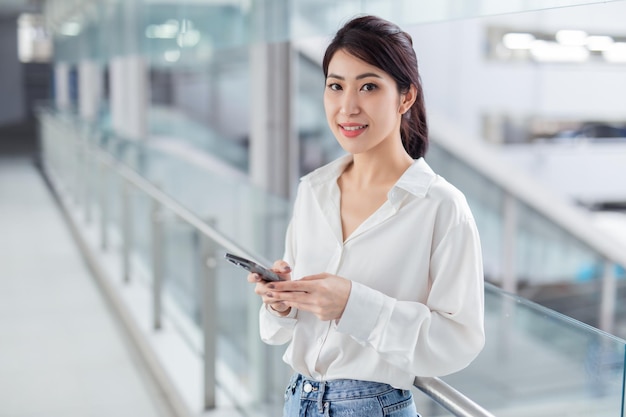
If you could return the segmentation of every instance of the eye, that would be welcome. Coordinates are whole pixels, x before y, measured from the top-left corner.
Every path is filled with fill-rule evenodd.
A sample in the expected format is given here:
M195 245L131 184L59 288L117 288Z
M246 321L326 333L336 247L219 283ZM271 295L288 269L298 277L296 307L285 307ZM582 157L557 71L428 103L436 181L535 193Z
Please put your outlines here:
M333 91L340 91L342 88L339 84L335 83L329 83L326 87Z
M360 88L364 91L368 92L373 91L378 88L376 84L372 83L368 83L366 84L365 84Z

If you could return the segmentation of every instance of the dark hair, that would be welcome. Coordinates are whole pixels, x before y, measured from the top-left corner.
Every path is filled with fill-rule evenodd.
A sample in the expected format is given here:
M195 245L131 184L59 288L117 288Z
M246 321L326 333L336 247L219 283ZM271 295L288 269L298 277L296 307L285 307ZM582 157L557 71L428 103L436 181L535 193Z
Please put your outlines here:
M423 94L416 56L413 46L411 36L392 23L376 16L362 16L349 21L339 30L326 50L323 61L324 76L327 77L330 60L337 51L342 50L382 70L394 79L401 94L408 92L411 85L415 86L417 95L414 104L402 117L401 126L401 136L404 147L411 157L416 159L425 155L428 145L428 129Z

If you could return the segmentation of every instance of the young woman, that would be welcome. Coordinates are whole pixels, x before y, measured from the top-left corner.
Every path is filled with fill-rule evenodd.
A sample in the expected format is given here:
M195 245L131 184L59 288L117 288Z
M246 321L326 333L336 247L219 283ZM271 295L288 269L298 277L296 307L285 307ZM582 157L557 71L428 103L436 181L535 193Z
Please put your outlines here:
M302 177L287 234L285 258L272 266L286 281L267 283L254 273L248 276L264 303L260 313L260 337L268 344L289 344L283 359L296 371L286 391L285 416L416 416L416 412L410 389L416 376L439 376L461 370L475 358L484 345L483 310L483 277L480 244L473 217L462 193L433 172L423 159L428 143L426 117L420 77L410 35L389 22L371 15L354 19L340 29L326 51L322 66L326 79L324 103L328 124L347 155Z

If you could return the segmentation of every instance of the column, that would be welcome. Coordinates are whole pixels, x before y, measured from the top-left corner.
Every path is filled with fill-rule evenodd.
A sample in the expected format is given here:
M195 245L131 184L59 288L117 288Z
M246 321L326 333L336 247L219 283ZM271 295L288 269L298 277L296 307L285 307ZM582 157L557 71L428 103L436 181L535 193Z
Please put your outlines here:
M287 3L282 0L274 0L258 5L253 14L256 28L254 32L256 39L250 44L251 104L250 141L250 176L253 182L269 192L278 195L287 197L291 195L298 179L298 168L299 164L298 145L293 121L294 85L292 48L286 31L289 23L289 14Z
M56 62L54 69L55 102L57 109L62 110L66 110L70 108L69 64L65 62Z
M102 93L102 72L98 63L93 60L84 60L79 63L78 71L79 91L79 112L82 118L88 121L92 121L96 120L100 108Z
M147 134L147 93L148 89L147 70L145 60L139 54L113 57L110 62L109 75L111 117L113 129L119 134L130 139L144 139Z
M120 4L119 19L112 26L112 30L118 30L112 36L114 55L109 64L110 78L110 104L113 130L120 135L128 139L145 140L148 131L147 124L148 90L148 70L146 61L141 54L141 34L143 33L140 29L142 3L137 0L127 0Z
M113 130L121 135L124 135L125 116L126 114L126 103L124 98L125 92L124 61L122 56L115 56L110 60L109 67L109 101L111 117L111 122Z

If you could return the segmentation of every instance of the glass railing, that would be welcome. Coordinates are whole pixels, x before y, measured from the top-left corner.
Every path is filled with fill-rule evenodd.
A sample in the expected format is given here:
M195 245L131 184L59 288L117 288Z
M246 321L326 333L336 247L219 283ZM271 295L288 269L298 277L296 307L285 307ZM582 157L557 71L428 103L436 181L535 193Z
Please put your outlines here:
M51 0L44 3L48 26L53 30L55 42L55 59L74 63L87 56L102 60L124 53L149 55L154 66L196 66L208 61L218 49L235 47L256 42L276 42L332 34L349 17L364 13L376 14L405 26L420 24L591 4L608 3L600 0L550 0L536 1L514 0L509 1L475 0L468 1L444 0L434 2L426 0L349 0L340 2L325 0L255 0L249 1L239 0L216 2L211 0L197 1L158 2L147 0L109 0L97 2L84 0L80 1Z
M487 341L484 351L466 370L443 379L497 415L555 415L564 416L579 413L596 416L623 416L625 342L589 326L487 284L485 306L485 318Z
M433 143L426 158L436 171L458 187L466 196L471 207L481 234L486 279L578 320L622 337L626 336L626 316L619 303L626 289L625 256L606 243L600 230L594 232L587 213L552 195L547 195L539 188L524 183L522 178L513 177L486 149L484 153L465 151L444 137L446 130L435 125ZM491 175L483 168L490 165Z
M259 302L240 271L217 259L224 251L238 248L258 260L274 259L288 214L286 203L263 195L243 181L221 178L205 170L180 171L184 162L137 144L111 137L105 139L69 116L43 110L40 115L44 165L57 190L74 210L92 214L78 217L86 229L88 219L100 225L100 235L108 234L105 255L131 259L114 279L130 279L143 283L147 292L161 287L162 316L175 323L175 329L197 355L206 354L207 336L213 337L215 350L215 375L220 386L234 399L245 415L265 416L278 415L282 402L282 393L289 371L280 360L282 348L262 345L257 334L257 317ZM486 289L486 320L487 342L485 349L470 367L443 380L494 415L568 415L581 412L598 417L623 417L626 343L622 340L489 285ZM416 390L416 404L424 415L445 416L451 413ZM180 182L168 182L171 176L184 176L186 184L202 185L198 192L182 193ZM214 332L203 332L208 306L214 314ZM215 192L221 197L223 184L231 184L225 201L216 201ZM222 237L207 242L206 229ZM165 203L155 207L155 196L161 196ZM211 285L209 294L213 303L207 303L207 284ZM276 233L268 237L268 228Z
M88 146L101 149L149 181L190 212L261 259L278 259L290 204L251 187L241 175L248 167L249 85L254 82L247 48L252 43L319 38L332 33L350 16L370 12L390 19L403 26L485 16L521 13L522 21L553 21L521 12L588 4L620 3L578 0L522 1L444 1L434 2L405 0L311 1L234 1L230 2L184 1L168 4L143 0L90 2L46 1L55 36L55 60L76 63L85 58L106 64L111 57L130 54L141 55L150 66L152 105L147 109L150 138L140 141L127 140L104 130L81 125L70 115L43 112L41 116L46 158L59 181L57 185L85 210L85 218L96 217L104 226L101 239L109 250L128 253L124 274L138 274L151 286L155 268L162 268L169 316L177 317L186 339L198 352L202 350L202 336L197 328L203 310L199 291L203 267L198 258L203 243L196 230L170 213L163 220L162 264L154 265L152 200L133 191L126 196L124 184L111 168L100 168L83 155ZM426 161L467 195L481 234L487 279L592 325L626 336L626 289L623 263L569 230L563 223L521 198L450 151L435 135ZM477 364L497 364L511 340L543 353L528 363L514 345L510 350L529 369L552 369L539 361L545 351L559 349L531 331L554 321L558 330L545 331L563 341L563 358L575 369L586 366L579 355L569 355L568 343L589 346L587 352L604 352L607 342L612 353L601 357L622 357L621 362L610 362L612 371L623 369L623 342L558 316L492 288L488 289L488 323L499 322ZM256 313L244 296L248 288L232 270L217 269L221 307L233 315L220 317L220 357L227 369L238 369L236 378L251 394L248 405L261 398L280 404L280 398L269 395L282 390L279 350L271 350L278 370L263 393L257 385L261 367L246 368L260 357L252 319ZM341 151L328 131L321 103L322 76L317 62L297 54L297 121L301 174L335 158ZM450 379L494 412L524 410L522 402L536 394L529 380L519 381L519 386L498 385L497 395L489 396L489 378L515 377L517 369L503 365L504 375L480 374L475 365ZM567 399L565 379L557 379L554 386L526 404L547 413L563 404L548 397L551 392ZM600 409L590 410L591 415L616 415L617 387L598 399L611 405L604 414ZM594 397L578 385L573 390L586 408ZM499 305L514 305L516 313L506 312L524 323L506 321ZM573 378L593 384L591 374L576 374ZM500 325L516 336L501 341ZM615 388L615 372L603 383ZM432 402L420 404L440 416ZM431 96L438 102L454 99ZM122 252L125 240L132 249Z

